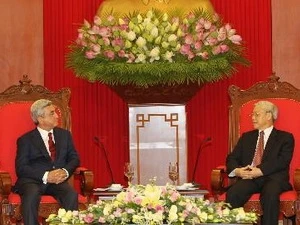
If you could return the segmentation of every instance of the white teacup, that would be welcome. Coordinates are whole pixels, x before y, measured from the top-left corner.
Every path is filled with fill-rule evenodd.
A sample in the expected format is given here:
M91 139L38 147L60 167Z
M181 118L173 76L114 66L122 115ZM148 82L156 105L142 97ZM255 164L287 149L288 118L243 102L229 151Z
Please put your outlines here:
M121 190L122 189L122 185L120 184L112 184L110 187L111 190Z
M192 188L194 185L191 183L185 183L181 186L183 186L187 188Z

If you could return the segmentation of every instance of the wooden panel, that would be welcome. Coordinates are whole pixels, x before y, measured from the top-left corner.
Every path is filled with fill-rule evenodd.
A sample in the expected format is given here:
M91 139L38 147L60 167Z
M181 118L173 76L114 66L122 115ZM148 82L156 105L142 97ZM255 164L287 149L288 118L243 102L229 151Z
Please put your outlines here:
M300 43L300 29L299 31L300 24L300 20L298 19L300 12L300 0L272 0L272 44L273 52L272 50L273 65L273 69L276 74L294 85L298 88L300 88L300 65L299 61Z
M0 47L0 72L1 76L0 91L4 91L9 86L17 83L23 74L28 74L35 84L44 84L44 71L43 45L43 1L39 0L32 0L28 1L20 0L0 0L0 34L1 38Z

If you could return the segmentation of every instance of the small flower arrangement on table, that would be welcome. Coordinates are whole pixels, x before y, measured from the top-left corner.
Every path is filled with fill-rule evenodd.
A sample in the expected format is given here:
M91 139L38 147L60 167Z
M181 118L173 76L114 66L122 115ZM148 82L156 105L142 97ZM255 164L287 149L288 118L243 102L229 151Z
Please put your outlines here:
M157 186L152 183L145 186L141 185L131 185L127 190L120 193L112 200L103 201L99 200L94 204L89 205L88 210L78 211L67 211L63 209L59 209L58 214L51 214L46 221L50 224L144 224L158 225L163 224L179 224L224 223L254 223L257 219L257 214L243 211L243 208L231 209L225 202L211 202L206 199L183 196L177 191L175 187L171 185L161 186Z
M104 18L95 16L93 24L85 21L83 26L78 30L78 37L75 43L70 46L71 50L67 57L67 66L75 71L76 75L91 81L98 81L110 85L124 85L128 84L145 87L160 84L175 84L212 82L228 76L235 71L235 64L249 65L248 61L243 56L242 38L230 24L223 24L221 20L217 14L212 15L199 9L184 15L170 14L153 9L144 14L136 12L121 18L116 15L111 14Z

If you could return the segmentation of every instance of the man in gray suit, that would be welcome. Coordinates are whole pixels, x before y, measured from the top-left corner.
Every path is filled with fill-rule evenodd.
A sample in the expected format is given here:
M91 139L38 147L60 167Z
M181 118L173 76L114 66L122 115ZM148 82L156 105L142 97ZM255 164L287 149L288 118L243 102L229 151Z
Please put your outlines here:
M71 187L67 181L69 177L79 165L79 158L74 146L70 131L65 130L57 127L58 123L58 116L51 101L45 99L41 99L33 103L31 107L31 115L33 122L37 125L36 129L32 130L18 138L17 143L17 153L15 161L16 173L18 178L14 187L15 192L19 193L21 200L24 225L38 225L38 209L41 198L41 195L50 195L57 199L61 206L67 210L78 210L78 193Z
M228 155L226 163L228 174L232 177L238 177L237 182L230 187L226 194L226 202L230 203L233 208L239 207L243 206L254 193L260 193L260 200L263 212L262 221L262 225L278 225L279 205L279 197L282 192L292 189L289 179L289 169L294 149L294 138L292 134L284 131L278 130L274 127L274 122L277 118L278 112L277 106L268 101L260 101L256 103L251 116L255 130L250 131L242 134L231 154Z

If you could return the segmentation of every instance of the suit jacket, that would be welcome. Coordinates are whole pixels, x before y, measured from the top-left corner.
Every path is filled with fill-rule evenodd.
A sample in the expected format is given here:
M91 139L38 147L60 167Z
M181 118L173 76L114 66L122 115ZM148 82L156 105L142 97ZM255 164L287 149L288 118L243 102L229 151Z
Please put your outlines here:
M17 152L15 162L15 167L16 173L18 178L15 187L16 191L19 185L26 183L31 182L42 184L42 178L46 171L49 171L60 168L65 168L69 173L70 176L79 165L79 157L74 146L71 134L69 131L59 128L54 128L53 131L56 149L56 160L53 162L50 157L46 147L38 130L36 129L29 132L18 138L17 143Z
M268 178L276 180L281 183L282 188L286 190L291 189L291 186L289 182L289 169L291 160L293 155L294 147L294 136L290 133L273 128L273 129L265 146L261 164L257 166L261 169L264 178ZM228 173L232 172L236 168L251 165L255 152L258 136L259 135L258 130L253 130L242 134L237 144L231 153L227 157L226 164Z

